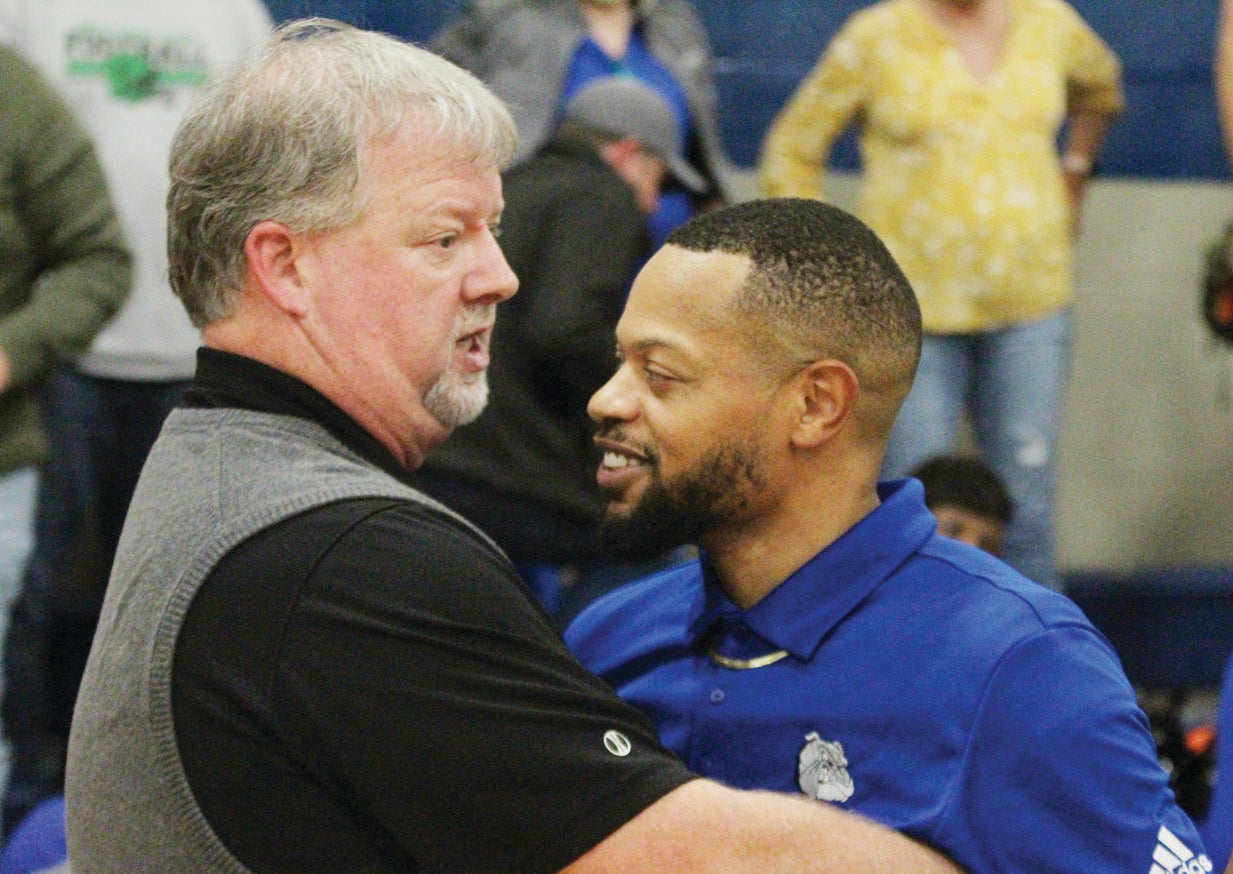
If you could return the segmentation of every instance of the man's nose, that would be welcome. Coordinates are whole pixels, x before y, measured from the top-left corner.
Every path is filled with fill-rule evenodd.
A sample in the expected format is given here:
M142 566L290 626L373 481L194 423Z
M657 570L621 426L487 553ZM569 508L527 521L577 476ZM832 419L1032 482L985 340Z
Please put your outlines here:
M636 417L637 405L633 392L629 390L625 376L626 369L623 364L605 384L595 392L588 403L587 412L591 419L598 423L610 420L629 421Z
M514 295L519 286L519 280L506 260L500 247L491 231L487 231L480 255L480 262L468 276L464 288L464 292L468 300L489 303L498 303Z

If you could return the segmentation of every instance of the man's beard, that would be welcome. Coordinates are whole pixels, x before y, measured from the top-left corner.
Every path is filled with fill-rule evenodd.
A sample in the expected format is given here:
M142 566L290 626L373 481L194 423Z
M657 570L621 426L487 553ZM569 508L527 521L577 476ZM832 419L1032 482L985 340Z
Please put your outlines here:
M483 411L487 404L489 391L486 370L478 373L465 373L458 370L452 349L448 365L424 396L423 403L428 412L445 426L451 429L473 422ZM458 314L453 330L453 336L460 337L481 326L491 319L493 304L469 306Z
M750 495L760 491L767 485L761 458L754 444L747 440L733 440L707 452L694 468L667 483L660 477L657 456L648 457L653 480L635 506L626 514L614 513L610 507L599 529L600 554L631 561L644 561L661 555L678 546L698 543L710 532L743 516L750 504Z
M424 407L442 424L452 429L472 422L482 413L486 406L489 392L486 372L463 374L450 367L443 372L424 397Z

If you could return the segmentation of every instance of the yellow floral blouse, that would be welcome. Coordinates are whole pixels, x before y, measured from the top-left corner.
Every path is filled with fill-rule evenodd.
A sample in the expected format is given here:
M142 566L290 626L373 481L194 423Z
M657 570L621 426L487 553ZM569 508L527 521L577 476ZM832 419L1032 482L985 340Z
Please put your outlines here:
M921 303L926 332L957 333L987 330L1043 316L1069 303L1073 292L1069 210L1055 139L1068 111L1120 112L1122 105L1119 59L1063 0L1012 0L1012 25L1001 59L986 80L976 79L945 30L929 16L919 0L885 0L855 14L844 26L771 127L764 145L758 171L767 196L822 197L822 173L834 139L853 121L860 123L863 176L858 213L884 240L911 281Z

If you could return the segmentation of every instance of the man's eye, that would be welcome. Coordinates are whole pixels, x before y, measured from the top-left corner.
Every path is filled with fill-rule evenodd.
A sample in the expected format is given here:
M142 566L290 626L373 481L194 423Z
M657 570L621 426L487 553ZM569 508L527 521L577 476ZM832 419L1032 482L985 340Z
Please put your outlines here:
M448 235L438 239L438 245L442 248L446 249L451 248L453 244L457 239L457 235Z

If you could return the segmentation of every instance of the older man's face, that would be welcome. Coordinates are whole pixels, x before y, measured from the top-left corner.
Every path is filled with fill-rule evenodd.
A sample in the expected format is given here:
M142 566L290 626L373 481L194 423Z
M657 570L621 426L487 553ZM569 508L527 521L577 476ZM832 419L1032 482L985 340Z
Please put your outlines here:
M471 163L409 122L395 136L371 146L362 165L370 202L362 219L352 226L308 238L311 256L303 261L315 304L314 343L335 372L351 402L365 407L363 420L378 419L378 431L401 435L434 420L441 434L478 416L486 403L488 351L496 304L514 294L518 284L494 237L503 205L498 169Z

